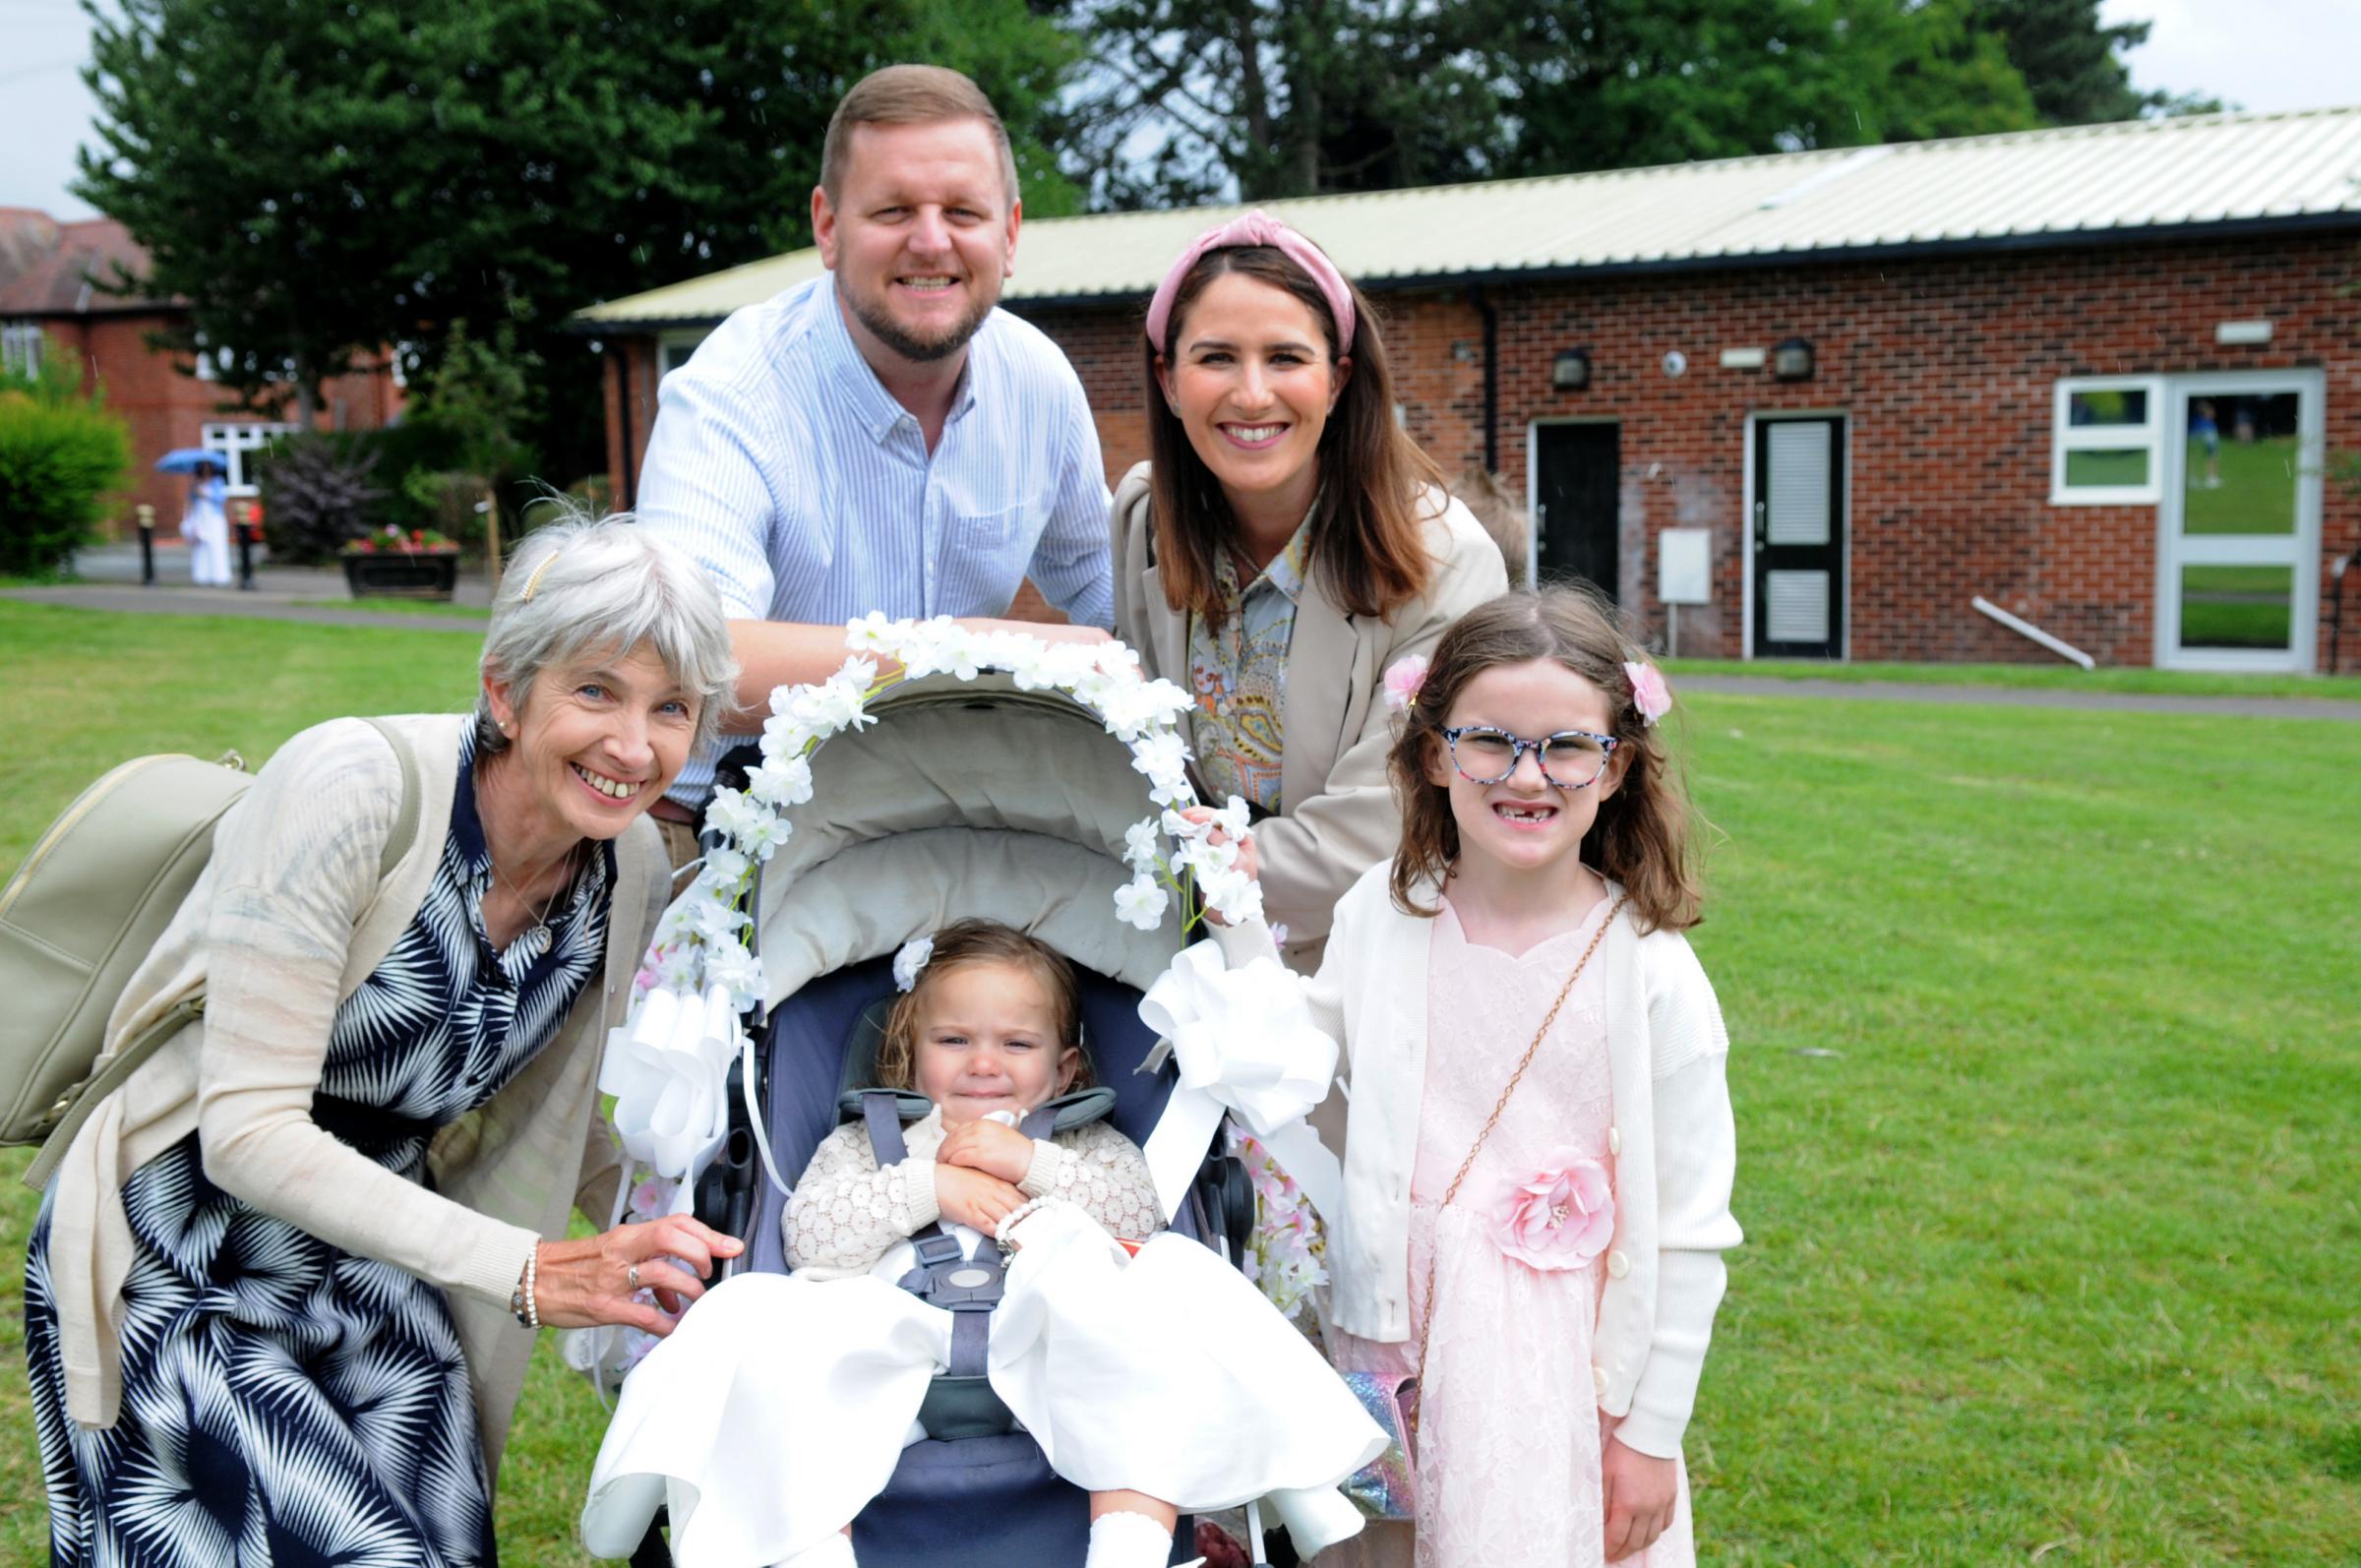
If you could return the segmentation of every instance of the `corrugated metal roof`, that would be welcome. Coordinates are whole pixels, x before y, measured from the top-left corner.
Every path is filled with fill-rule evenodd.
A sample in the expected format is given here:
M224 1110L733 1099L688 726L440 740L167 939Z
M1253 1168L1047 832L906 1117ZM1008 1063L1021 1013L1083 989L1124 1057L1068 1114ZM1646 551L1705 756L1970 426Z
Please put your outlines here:
M1312 236L1363 286L1509 273L1711 264L1918 247L2036 242L2212 224L2351 216L2361 226L2361 106L2348 108L2168 119L1260 204ZM1007 301L1145 295L1188 239L1241 206L1039 220L1025 224ZM819 272L817 253L808 249L589 308L575 318L587 327L711 322Z

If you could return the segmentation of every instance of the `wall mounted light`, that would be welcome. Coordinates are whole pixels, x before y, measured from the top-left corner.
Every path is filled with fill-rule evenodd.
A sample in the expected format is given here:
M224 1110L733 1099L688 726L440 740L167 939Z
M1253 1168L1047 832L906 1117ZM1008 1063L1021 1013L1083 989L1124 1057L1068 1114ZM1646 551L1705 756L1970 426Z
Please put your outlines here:
M1814 350L1809 342L1799 337L1789 337L1777 344L1773 350L1771 367L1774 379L1780 382L1802 382L1812 378L1815 366Z
M1590 351L1585 348L1570 348L1559 352L1552 361L1549 383L1554 390L1562 392L1577 392L1587 390L1591 382L1592 366Z

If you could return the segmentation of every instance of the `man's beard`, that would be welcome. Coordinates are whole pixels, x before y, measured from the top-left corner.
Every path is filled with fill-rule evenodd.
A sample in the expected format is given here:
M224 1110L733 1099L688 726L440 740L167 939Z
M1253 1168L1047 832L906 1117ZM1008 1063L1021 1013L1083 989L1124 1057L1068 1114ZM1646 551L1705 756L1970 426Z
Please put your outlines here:
M896 355L915 363L935 363L961 352L995 307L987 301L941 335L931 337L919 336L891 317L880 304L863 298L845 285L840 273L836 292L857 321L874 336Z

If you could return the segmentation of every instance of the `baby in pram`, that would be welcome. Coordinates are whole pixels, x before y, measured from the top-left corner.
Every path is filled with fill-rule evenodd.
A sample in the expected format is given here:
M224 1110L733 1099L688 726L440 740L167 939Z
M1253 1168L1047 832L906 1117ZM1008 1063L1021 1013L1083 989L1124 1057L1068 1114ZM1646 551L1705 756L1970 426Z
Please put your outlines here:
M657 1500L670 1503L675 1560L685 1566L853 1563L848 1522L883 1487L949 1349L953 1315L901 1288L938 1223L968 1259L997 1244L1012 1253L989 1343L990 1384L1062 1478L1092 1493L1088 1568L1148 1568L1168 1562L1177 1514L1226 1508L1273 1492L1299 1536L1333 1539L1357 1529L1358 1516L1333 1486L1382 1450L1383 1436L1319 1357L1238 1273L1197 1242L1167 1234L1142 1151L1104 1120L1031 1137L1012 1124L1088 1081L1075 975L1057 951L1006 925L968 920L904 952L903 983L877 1054L880 1086L922 1094L932 1109L899 1131L906 1156L881 1165L863 1122L844 1124L819 1144L784 1217L791 1276L743 1275L710 1292L631 1377L595 1468L583 1535L593 1550L628 1551Z

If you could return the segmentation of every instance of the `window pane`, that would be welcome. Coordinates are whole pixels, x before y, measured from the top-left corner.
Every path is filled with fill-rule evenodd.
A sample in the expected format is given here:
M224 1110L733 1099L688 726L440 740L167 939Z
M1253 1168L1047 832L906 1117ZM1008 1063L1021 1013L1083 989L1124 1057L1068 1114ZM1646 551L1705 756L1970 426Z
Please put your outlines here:
M2191 398L2185 464L2187 490L2183 530L2190 534L2289 535L2297 526L2297 483L2301 469L2297 393Z
M2180 639L2183 648L2286 650L2290 645L2294 573L2291 567L2212 565L2184 567L2181 585Z
M2069 397L2069 424L2076 426L2143 426L2149 421L2149 392L2140 389L2113 390L2070 392Z
M2140 487L2149 483L2149 453L2146 448L2072 450L2065 454L2065 481L2068 488Z

